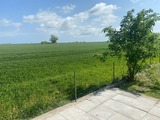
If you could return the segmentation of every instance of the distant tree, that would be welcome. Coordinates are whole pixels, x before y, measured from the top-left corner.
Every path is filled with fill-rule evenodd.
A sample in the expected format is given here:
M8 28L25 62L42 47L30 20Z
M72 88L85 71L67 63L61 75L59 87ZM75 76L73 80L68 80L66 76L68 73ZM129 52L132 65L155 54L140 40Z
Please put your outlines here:
M41 44L50 44L50 42L46 41L41 41Z
M154 26L156 21L160 20L160 17L158 13L153 13L153 10L149 9L150 10L144 10L143 8L143 10L139 12L136 16L133 15L134 11L135 10L128 11L127 15L125 16L124 17L120 24L120 29L118 30L115 29L110 26L103 29L103 31L109 39L111 43L109 46L110 51L110 55L117 56L120 58L123 56L125 57L127 64L126 62L128 69L128 80L134 80L134 77L137 72L139 72L141 66L143 62L145 62L146 59L151 57L154 56L156 48L155 47L155 42L158 37L157 35L152 33L153 27ZM106 55L108 54L103 54Z
M51 43L57 43L58 37L54 35L51 35L49 41L51 41Z

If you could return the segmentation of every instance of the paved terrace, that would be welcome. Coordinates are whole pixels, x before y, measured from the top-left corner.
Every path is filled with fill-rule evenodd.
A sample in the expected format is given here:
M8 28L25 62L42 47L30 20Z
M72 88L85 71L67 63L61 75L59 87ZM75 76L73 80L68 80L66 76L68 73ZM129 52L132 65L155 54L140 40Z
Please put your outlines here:
M160 100L149 97L144 96L123 91L117 88L114 88L110 89L104 88L97 92L86 96L80 99L75 103L71 103L54 110L44 114L38 117L33 119L34 120L160 120Z

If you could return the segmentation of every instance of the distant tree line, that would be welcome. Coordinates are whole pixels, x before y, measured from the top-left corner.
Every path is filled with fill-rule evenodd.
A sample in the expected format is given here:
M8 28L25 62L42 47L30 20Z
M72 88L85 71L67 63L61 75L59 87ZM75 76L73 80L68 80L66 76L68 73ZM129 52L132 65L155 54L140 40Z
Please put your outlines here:
M58 39L59 38L55 35L50 35L49 43L48 41L41 41L41 44L50 44L57 43Z

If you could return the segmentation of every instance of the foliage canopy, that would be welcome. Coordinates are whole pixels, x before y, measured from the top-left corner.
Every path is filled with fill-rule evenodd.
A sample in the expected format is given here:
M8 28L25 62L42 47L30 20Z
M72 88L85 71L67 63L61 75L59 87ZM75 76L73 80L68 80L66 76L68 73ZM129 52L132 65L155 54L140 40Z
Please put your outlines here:
M120 29L118 30L115 29L110 26L105 28L102 30L108 37L111 43L109 46L110 51L110 55L117 56L120 58L124 55L127 62L129 80L134 80L134 75L139 71L142 64L147 58L152 57L154 56L156 51L155 42L156 42L158 38L157 34L152 33L153 27L155 25L156 21L160 20L160 17L158 13L154 13L152 9L146 10L143 9L143 10L136 14L138 15L135 16L133 15L134 11L133 9L129 11L128 10L127 14L122 20L120 24Z
M51 35L49 41L50 39L51 43L57 43L58 37L54 35Z

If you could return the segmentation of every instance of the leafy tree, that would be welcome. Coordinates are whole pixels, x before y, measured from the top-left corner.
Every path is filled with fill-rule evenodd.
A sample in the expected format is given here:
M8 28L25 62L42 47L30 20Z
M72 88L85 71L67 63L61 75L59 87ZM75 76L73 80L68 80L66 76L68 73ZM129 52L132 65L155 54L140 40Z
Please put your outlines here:
M57 43L58 37L54 35L51 35L49 41L50 39L51 43Z
M110 55L117 56L120 58L124 55L127 62L128 74L128 80L134 80L134 78L135 74L139 71L142 64L148 58L154 56L156 48L155 47L155 42L158 37L157 35L152 33L153 27L154 26L156 21L160 20L160 17L158 13L154 13L153 10L149 9L150 10L144 10L144 9L138 13L137 14L136 16L133 15L134 11L133 9L129 11L128 11L126 17L125 15L120 24L120 29L118 30L115 29L110 26L103 29L102 32L106 33L106 35L109 39L111 43L109 46L110 51Z

